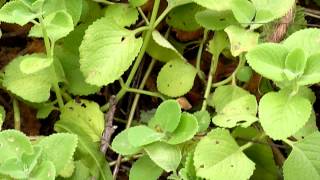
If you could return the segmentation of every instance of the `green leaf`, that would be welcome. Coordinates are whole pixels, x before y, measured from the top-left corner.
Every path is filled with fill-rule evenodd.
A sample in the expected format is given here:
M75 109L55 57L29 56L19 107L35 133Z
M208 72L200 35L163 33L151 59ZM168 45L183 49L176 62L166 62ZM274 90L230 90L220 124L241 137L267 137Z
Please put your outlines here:
M226 0L222 1L218 0L194 0L192 1L204 7L212 10L219 11L229 10L231 8L232 0Z
M146 178L147 176L148 180L157 180L161 175L163 171L160 167L155 164L148 156L141 156L137 161L133 163L132 167L130 170L129 179L132 180L141 180Z
M174 28L179 29L185 31L194 31L200 28L200 25L196 22L195 18L195 14L201 10L203 9L203 8L193 3L189 4L187 4L177 7L170 11L166 20L167 23Z
M314 110L312 110L310 117L308 121L298 132L293 135L293 137L297 139L298 140L302 140L309 135L314 133L317 132L318 132L318 128L316 122L316 116Z
M47 32L48 37L54 42L66 36L74 29L71 15L69 14L65 11L57 11L45 17L43 22ZM40 24L32 27L29 33L29 36L38 37L43 37L43 33Z
M201 139L197 146L195 150L194 157L194 163L196 170L197 176L208 179L234 179L243 180L248 179L252 175L255 168L255 164L249 159L248 159L240 149L240 148L227 130L218 128L211 131L208 135Z
M0 152L1 150L0 157L0 164L4 163L7 160L13 158L21 158L21 157L23 153L32 154L33 152L33 148L27 136L20 132L15 130L5 130L0 132Z
M198 127L198 132L205 132L208 128L211 120L210 115L208 111L204 110L205 111L198 111L193 114L196 117L199 128Z
M39 108L37 110L36 118L40 119L44 119L48 117L51 112L56 109L57 109L54 105L50 104L44 104Z
M198 24L199 24L207 29L214 30L222 30L229 26L234 24L238 24L233 14L230 10L228 11L219 11L209 10L206 10L196 13L195 18Z
M150 121L149 126L151 126L152 128L159 129L160 127L160 132L174 132L174 131L178 126L180 121L181 115L181 109L179 104L174 100L166 100L159 105L157 109L154 117L152 121Z
M231 5L230 5L235 18L237 19L237 21L241 23L244 27L248 26L251 22L251 20L254 18L256 11L254 6L250 1L246 0L232 0Z
M22 56L21 58L23 58L22 63L21 61L20 66L21 72L22 72L26 74L31 74L39 71L44 69L48 67L53 63L53 59L48 59L46 55L44 54L40 54L34 53L34 54Z
M233 25L231 25L225 29L226 34L227 33L230 40L231 48L231 54L236 57L237 55L238 57L241 53L246 52L253 48L258 44L259 34L255 32L241 28L241 27Z
M167 143L172 144L179 144L189 140L193 138L193 137L198 131L198 123L196 117L193 115L185 112L181 114L181 117L180 122L178 126L172 134L170 134L170 137Z
M56 175L56 172L54 164L50 161L42 161L32 173L30 179L39 179L54 180Z
M90 173L89 168L85 166L82 162L83 161L75 161L75 170L71 177L68 179L73 180L86 179L90 179Z
M138 7L143 5L149 0L128 0L131 6L132 5L134 7Z
M164 66L163 66L157 78L157 87L160 92L168 96L172 97L176 97L181 96L189 92L193 86L194 81L196 74L196 70L193 66L188 63L182 61L176 60L174 60L169 62Z
M128 135L129 129L127 129L122 131L113 139L112 144L112 149L119 154L124 155L132 155L138 153L140 150L141 152L141 147L136 147L132 145L129 141Z
M320 82L320 71L319 73L320 63L319 59L320 57L320 53L316 53L318 54L314 54L309 57L306 63L306 67L305 67L303 75L299 78L298 83L298 84L302 86L307 85L315 84L319 82Z
M181 151L179 147L162 142L158 142L145 146L145 150L152 161L167 172L174 171L177 169L180 163L181 159Z
M181 6L192 2L194 0L167 0L168 4L168 7L167 7L169 10L179 6Z
M283 70L285 66L285 60L288 53L288 51L283 45L272 43L264 43L250 50L246 55L246 57L250 66L258 73L267 78L276 81L283 81L284 77Z
M146 51L149 55L157 60L164 62L168 62L175 59L184 60L184 58L169 41L164 38L158 31L153 31L152 34L152 38L151 38L146 50Z
M216 59L218 59L222 51L228 47L229 45L227 34L223 31L216 31L213 38L209 41L208 50L213 56Z
M38 145L43 148L42 159L44 161L48 160L52 162L54 164L57 174L61 174L60 173L72 158L77 146L77 143L78 139L76 135L67 133L57 133L44 138L40 140L40 142L36 145Z
M1 22L12 23L16 23L22 26L26 24L40 15L36 13L35 13L20 1L19 1L15 0L17 1L12 1L5 3L5 4L0 10L0 20Z
M94 85L100 86L107 85L113 82L121 77L121 76L130 66L139 52L142 44L142 38L135 38L134 32L128 30L116 24L112 19L106 18L101 18L93 23L86 31L84 38L80 47L80 69L84 74L87 83Z
M306 65L307 59L302 49L298 48L300 49L296 49L290 52L289 53L286 58L285 63L285 68L284 72L286 76L289 80L292 80L301 76L304 72L305 67Z
M84 132L89 136L91 137L94 142L99 142L104 129L104 114L102 113L98 104L94 102L85 100L81 100L81 102L79 103L72 101L68 102L61 110L60 120L57 122L63 122L70 121L71 124L77 124L81 129Z
M291 35L285 40L284 39L283 44L289 51L293 51L295 49L299 48L303 50L305 54L306 57L308 58L312 55L320 52L320 45L318 42L320 38L320 31L319 29L311 28L307 28L309 29L304 29L296 32ZM293 1L295 0L291 0L289 1ZM285 0L287 1L289 0Z
M292 135L305 125L309 118L312 109L311 104L308 99L304 98L300 96L291 96L287 93L281 93L281 91L277 93L273 92L268 93L262 97L260 101L259 110L259 114L260 122L267 135L276 140L284 139Z
M127 4L117 3L118 4L114 4L107 7L105 13L105 18L113 19L120 27L129 26L136 23L136 22L139 18L139 14L136 8L132 7Z
M311 179L319 179L320 177L320 166L318 158L318 156L320 152L320 133L316 132L308 136L304 139L293 144L292 146L292 150L289 156L285 162L283 166L284 179L287 180Z
M241 67L237 72L236 75L237 79L243 82L249 82L253 74L253 72L251 68L247 66L245 66Z
M252 0L252 2L254 5L256 9L256 13L255 18L253 25L251 25L251 28L254 29L259 27L263 24L269 22L270 22L283 16L294 6L295 2L295 0L284 0L280 1L276 0Z
M4 107L0 105L0 132L2 128L2 125L5 120L6 113L4 108L2 108Z
M132 127L128 129L128 139L129 143L135 147L143 146L161 140L164 136L164 134L160 133L159 133L148 127L143 125L139 125L139 126Z
M64 169L63 169L59 172L59 176L66 178L71 177L74 172L75 168L74 162L72 158L65 166Z

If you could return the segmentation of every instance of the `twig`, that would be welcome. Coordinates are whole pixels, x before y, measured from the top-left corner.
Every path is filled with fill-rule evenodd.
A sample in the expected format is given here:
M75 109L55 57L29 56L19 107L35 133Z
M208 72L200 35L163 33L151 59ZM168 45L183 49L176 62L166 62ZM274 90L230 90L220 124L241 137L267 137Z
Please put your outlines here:
M114 115L116 108L116 99L114 95L112 96L111 96L109 101L110 105L111 108L109 110L107 114L106 112L105 119L105 128L103 134L101 138L101 145L100 149L103 154L106 154L108 148L110 143L111 137L115 130L115 127L113 127L113 123Z

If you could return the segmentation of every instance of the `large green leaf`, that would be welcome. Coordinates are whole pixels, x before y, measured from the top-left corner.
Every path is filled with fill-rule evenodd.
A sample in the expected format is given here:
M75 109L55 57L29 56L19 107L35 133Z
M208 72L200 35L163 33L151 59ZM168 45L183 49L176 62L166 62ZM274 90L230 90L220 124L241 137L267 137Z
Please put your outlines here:
M306 137L302 140L297 142L292 145L292 151L289 156L285 162L283 167L284 179L287 180L295 180L308 179L313 180L320 179L320 166L318 158L320 153L320 133L316 132Z
M77 124L78 127L81 127L81 130L91 137L94 142L99 142L104 129L105 120L104 119L104 115L101 111L99 105L94 102L85 100L80 100L82 101L78 103L74 101L72 101L68 102L61 110L60 120L57 122L69 122L72 124Z
M160 176L162 174L163 170L158 166L147 156L141 156L137 161L133 163L132 167L130 170L129 179L132 180L141 180L146 178L147 176L148 180L157 180Z
M241 26L247 26L252 22L250 21L254 18L256 11L254 6L250 1L246 0L232 0L231 7L233 13L238 22L239 22L243 25Z
M128 139L130 144L136 147L143 146L158 141L164 137L165 135L161 133L159 133L152 129L148 127L143 125L139 125L139 126L132 127L128 129Z
M202 26L208 29L213 30L222 30L229 26L229 25L238 24L233 14L230 10L228 11L222 11L208 10L209 9L196 13L195 18L198 23Z
M193 86L195 77L196 75L196 70L191 64L178 60L174 60L169 62L164 66L163 66L157 78L157 87L160 92L168 96L172 97L176 97L181 96L189 92Z
M144 5L148 0L129 0L130 5L133 5L131 6L136 7Z
M218 128L208 133L206 137L202 138L198 144L195 150L194 157L194 164L197 172L197 176L208 179L234 179L243 180L248 179L252 175L255 168L255 164L249 159L245 155L240 149L236 142L227 130Z
M127 130L124 130L118 134L117 135L113 140L112 143L112 149L116 152L122 155L132 155L138 153L140 150L141 152L141 147L136 147L132 145L129 141L128 134L129 129L125 129Z
M304 72L305 67L307 62L307 58L306 58L303 50L299 48L297 49L295 49L288 54L285 61L285 68L284 72L286 76L289 80L292 80L301 76Z
M227 10L231 9L232 0L226 0L222 1L218 0L194 0L192 1L204 7L212 10L221 11Z
M180 163L182 157L181 156L181 151L179 147L162 142L155 142L155 143L145 146L145 150L152 161L167 172L174 171L177 169Z
M267 78L276 81L283 81L284 77L283 70L285 66L285 60L288 53L288 50L282 45L271 43L264 43L250 50L246 55L246 57L250 66L258 73Z
M273 92L267 93L269 94L264 95L260 101L259 110L259 114L260 122L267 135L276 140L284 139L292 135L305 125L309 118L311 113L312 106L309 100L300 96L290 96L290 94L279 91L278 93Z
M316 116L314 110L312 110L312 112L308 121L298 132L293 135L293 137L297 139L297 140L301 140L308 136L308 135L312 134L316 132L318 132L318 128L316 122Z
M22 56L23 58L22 62L20 64L20 68L23 73L27 74L31 74L39 71L48 67L53 63L53 59L48 59L46 55L44 54L40 54L34 53L34 54Z
M135 23L138 19L139 14L136 8L133 7L128 4L116 3L118 4L114 4L107 7L105 13L105 17L110 19L114 19L114 23L115 22L120 26L130 26L130 25Z
M320 53L316 53L316 54L311 55L307 60L303 75L299 78L298 83L298 84L303 86L304 85L308 85L315 84L319 82L320 82L320 74L319 70L320 66L320 60L319 62L320 57Z
M134 32L126 29L120 26L115 22L111 19L106 17L107 18L102 18L94 22L87 30L85 34L84 38L80 47L80 68L89 84L100 86L107 85L111 83L120 78L123 73L127 70L132 63L139 52L142 44L142 38L136 38Z
M54 180L56 175L56 172L54 164L50 161L41 161L40 163L32 173L30 176L30 179L39 179Z

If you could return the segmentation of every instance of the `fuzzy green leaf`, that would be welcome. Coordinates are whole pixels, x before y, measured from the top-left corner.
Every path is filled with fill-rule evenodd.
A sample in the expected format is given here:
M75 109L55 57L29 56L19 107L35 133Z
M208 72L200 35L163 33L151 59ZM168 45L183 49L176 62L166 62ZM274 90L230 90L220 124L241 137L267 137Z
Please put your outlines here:
M237 79L243 82L249 82L253 74L253 72L251 68L247 66L244 66L242 67L238 70L236 75Z
M181 156L181 151L179 147L162 142L158 142L148 145L144 148L151 160L156 164L167 172L174 171L177 169L180 163L182 157Z
M193 138L193 136L197 133L198 129L198 123L196 117L191 114L185 112L181 114L181 117L180 122L178 126L172 134L170 134L170 137L167 143L172 144L179 144L189 140Z
M56 175L56 171L53 162L49 161L42 161L36 168L32 173L30 176L30 179L39 179L54 180Z
M231 7L233 13L235 18L238 19L236 20L242 24L242 26L248 26L253 18L254 18L256 11L254 6L250 1L246 0L232 0Z
M85 100L81 100L81 102L79 103L72 101L68 102L61 110L60 120L57 122L61 122L70 121L71 124L77 124L81 129L84 132L89 136L91 137L94 142L96 142L100 141L101 136L104 129L104 114L102 113L98 104L94 102Z
M209 126L211 120L209 112L205 110L206 111L198 111L193 114L196 117L199 128L198 127L198 132L203 132L207 130Z
M112 149L116 152L122 155L132 155L138 153L140 150L141 152L141 147L135 147L129 142L128 133L129 129L125 129L127 130L124 130L118 134L117 135L113 140L112 143Z
M5 3L5 4L0 10L0 21L3 22L12 23L16 23L22 26L26 24L37 17L40 14L35 13L20 1L14 0L16 1L12 1Z
M146 51L149 55L157 60L164 62L166 62L177 59L182 60L184 60L184 58L169 41L164 38L158 31L153 31L152 34L152 38L151 38L147 48Z
M141 180L146 178L147 176L148 178L148 180L157 180L160 176L162 174L163 170L158 166L147 156L141 156L137 161L133 163L132 167L130 170L129 179L132 180Z
M251 50L246 54L246 57L250 66L258 73L267 78L276 81L283 81L284 77L283 70L285 66L285 59L288 53L288 50L282 45L271 43L266 43L259 45Z
M20 64L20 68L23 73L27 74L31 74L39 71L44 69L48 67L53 63L53 59L48 59L46 55L44 54L35 54L37 53L29 55L22 56L23 59L21 63Z
M298 84L302 86L307 85L315 84L319 82L320 82L320 71L319 73L320 63L319 59L320 57L320 53L316 53L318 54L314 54L309 57L306 63L306 67L305 67L303 75L299 78L298 83Z
M21 158L21 157L23 153L32 154L33 152L33 148L27 136L20 132L15 130L6 130L0 132L0 164L4 163L7 160L13 158Z
M80 47L80 69L84 74L87 83L94 85L100 86L107 85L113 82L121 77L121 76L130 66L139 52L142 44L142 38L136 38L134 32L128 30L120 26L111 19L109 18L101 18L93 23L86 31L84 38Z
M304 72L305 67L306 65L307 59L302 49L296 49L288 53L285 62L285 68L284 72L286 76L289 80L292 80L301 76Z
M248 179L252 175L255 168L255 164L249 159L245 156L243 152L239 150L239 147L236 142L227 130L218 128L212 131L205 137L201 139L197 146L195 150L194 157L194 164L197 172L197 176L208 179L236 179L243 180Z
M297 139L298 140L302 140L309 135L314 133L317 132L318 132L318 128L316 122L316 116L314 110L312 110L310 117L308 121L298 132L293 135L293 137Z
M189 92L193 86L195 77L196 75L196 69L191 65L185 62L177 60L175 60L168 62L161 70L157 78L157 87L160 92L168 96L172 97L176 97L181 96Z
M113 19L120 27L129 26L135 23L138 19L139 14L136 8L132 7L127 4L116 3L118 4L114 4L107 7L105 13L105 18Z
M267 135L276 140L284 139L292 135L305 125L308 120L310 116L311 110L312 109L311 104L308 99L304 98L300 96L296 96L290 97L290 94L286 93L282 93L281 91L277 93L271 92L263 96L260 101L259 110L259 114L260 122Z
M174 100L166 100L159 105L156 111L154 118L149 122L149 126L156 129L157 131L160 127L160 131L163 132L174 132L174 131L178 126L180 121L181 115L181 109L179 104Z
M233 25L231 25L225 29L226 34L227 33L230 40L231 48L231 52L233 56L239 56L241 53L246 52L253 48L258 44L259 34L255 32L241 28L241 27Z
M289 156L285 162L283 167L284 179L286 180L315 179L319 179L320 177L320 166L318 158L319 157L320 149L320 133L316 132L308 136L304 139L293 144L292 146L292 150Z
M136 147L143 146L158 141L164 137L164 134L160 133L159 133L148 127L143 125L139 125L139 126L132 127L128 129L128 140L130 144Z
M221 11L207 10L206 10L198 12L195 16L195 20L196 18L197 23L206 28L212 30L222 30L229 26L234 24L238 24L236 19L231 11Z

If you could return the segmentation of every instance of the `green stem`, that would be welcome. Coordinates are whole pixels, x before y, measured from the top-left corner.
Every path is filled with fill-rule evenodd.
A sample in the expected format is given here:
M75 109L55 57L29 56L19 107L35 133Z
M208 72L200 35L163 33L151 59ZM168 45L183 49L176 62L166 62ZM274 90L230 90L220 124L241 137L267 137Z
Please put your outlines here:
M20 111L18 102L14 97L13 102L14 118L14 127L16 130L20 130L21 128L21 124Z
M166 16L171 10L171 8L166 8L162 13L157 19L153 25L153 28L156 28Z
M150 23L148 19L142 10L141 7L139 7L137 8L140 14L144 20L147 25L151 24Z
M196 65L197 73L200 79L204 82L207 80L205 80L205 76L204 74L201 70L201 59L204 46L207 39L208 31L206 28L204 31L204 35L199 47L198 54L197 52Z
M162 100L166 100L165 99L160 93L148 91L139 89L131 88L127 88L127 90L126 88L127 92L131 92L141 94L147 95L149 96L161 98Z
M294 144L294 142L287 139L282 139L282 141L291 146L292 148Z
M143 26L141 27L140 27L134 30L133 31L134 34L137 34L150 29L150 27L148 26Z

